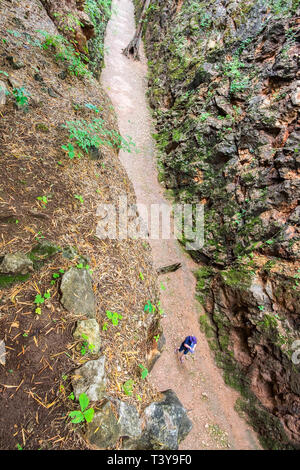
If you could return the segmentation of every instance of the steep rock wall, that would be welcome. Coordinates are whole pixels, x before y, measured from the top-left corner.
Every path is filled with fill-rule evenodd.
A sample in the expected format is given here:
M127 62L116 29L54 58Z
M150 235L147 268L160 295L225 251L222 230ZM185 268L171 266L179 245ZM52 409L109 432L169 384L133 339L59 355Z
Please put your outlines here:
M204 263L197 273L197 295L208 313L199 319L209 336L219 365L224 368L226 381L243 392L244 398L238 405L248 412L252 423L263 437L264 444L270 448L287 448L300 447L300 391L299 366L293 358L295 340L299 339L299 175L299 1L230 1L196 2L192 0L157 0L152 2L148 12L144 38L150 70L149 83L149 99L156 121L160 179L178 202L203 202L205 210L205 243L203 249L190 253L200 263ZM137 18L143 2L136 0Z

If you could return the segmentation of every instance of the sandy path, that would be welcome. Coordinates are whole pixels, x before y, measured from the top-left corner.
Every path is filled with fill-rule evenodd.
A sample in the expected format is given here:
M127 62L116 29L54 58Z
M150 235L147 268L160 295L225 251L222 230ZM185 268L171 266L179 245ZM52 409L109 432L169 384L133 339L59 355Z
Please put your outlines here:
M193 422L193 429L181 444L180 449L215 449L220 448L243 449L260 449L256 435L234 410L234 404L238 394L224 384L221 371L216 367L204 335L200 332L198 319L201 308L195 299L195 279L192 271L198 267L174 240L150 240L155 266L161 266L180 261L183 267L176 272L159 277L166 289L161 291L161 302L167 316L162 320L166 341L166 348L150 375L151 379L160 391L171 388L175 391L187 410ZM150 204L165 203L169 204L164 197L162 186L158 183L155 159L155 145L151 135L154 131L152 127L151 118L145 96L147 85L146 76L148 64L142 51L142 62L135 62L126 58L120 51L131 41L135 30L132 0L113 0L113 14L108 26L105 43L106 50L105 59L106 66L102 73L101 80L114 105L117 115L122 136L130 135L141 152L129 154L121 151L120 158L134 186L138 203ZM194 356L189 355L183 366L179 364L174 353L174 348L190 333L198 338L197 351Z

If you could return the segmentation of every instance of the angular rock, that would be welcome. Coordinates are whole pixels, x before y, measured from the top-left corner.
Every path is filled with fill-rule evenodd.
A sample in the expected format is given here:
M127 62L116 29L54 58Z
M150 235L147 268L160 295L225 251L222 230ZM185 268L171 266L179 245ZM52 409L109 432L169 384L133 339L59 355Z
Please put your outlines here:
M108 401L101 407L100 411L97 411L94 415L93 421L87 425L87 430L86 437L89 442L97 447L97 448L102 449L113 446L116 442L120 435L120 426L114 412L112 403Z
M88 346L92 345L94 346L91 351L96 355L100 350L101 343L99 323L93 317L92 319L84 320L78 322L77 327L73 335L75 339L84 339L83 334L87 337Z
M25 67L25 64L22 62L17 60L12 56L7 56L6 58L11 67L15 70L17 70L21 69Z
M53 243L53 242L45 240L43 240L33 247L31 254L33 255L35 259L43 260L49 258L55 254L61 249Z
M141 423L138 412L135 406L128 404L124 402L119 402L118 410L119 416L118 422L120 427L120 436L126 436L132 438L138 438L142 432L141 427Z
M76 378L73 379L72 383L75 396L78 400L80 393L85 393L91 401L97 401L101 400L104 396L106 387L105 366L105 356L103 356L98 359L89 361L81 367L75 371Z
M26 274L31 271L33 271L33 263L25 254L20 252L14 253L5 255L0 266L0 273L7 274Z
M63 275L60 288L62 293L61 302L64 307L71 312L77 315L84 315L90 318L95 318L95 301L91 277L86 269L71 268Z
M144 410L143 419L144 417L144 427L142 435L139 439L129 439L124 442L124 449L137 450L177 450L180 442L186 437L192 428L192 422L188 417L185 409L175 394L172 390L163 391L164 397L162 401L153 403Z

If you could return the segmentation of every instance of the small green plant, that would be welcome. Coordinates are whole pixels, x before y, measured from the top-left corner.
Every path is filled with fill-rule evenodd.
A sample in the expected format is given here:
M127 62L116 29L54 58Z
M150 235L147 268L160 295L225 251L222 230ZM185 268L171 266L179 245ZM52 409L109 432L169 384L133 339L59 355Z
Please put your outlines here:
M148 300L144 308L144 310L145 312L154 313L154 312L156 309L156 307L152 304L150 300Z
M61 148L67 152L69 158L72 159L76 156L74 146L70 143L67 145L62 145Z
M76 266L76 268L81 269L85 269L89 270L90 266L88 264L84 265L83 263L78 263Z
M300 267L297 271L297 272L294 276L295 282L293 288L295 290L299 287L299 283L298 279L300 279Z
M96 106L90 103L86 103L85 106L87 108L94 111L94 112L99 113L100 111Z
M94 414L94 409L92 408L87 409L88 406L90 401L86 394L82 393L79 397L80 410L75 410L70 412L69 414L70 418L73 418L71 422L76 424L85 421L89 423L93 420Z
M54 285L57 279L59 279L62 273L63 275L64 271L63 269L60 269L59 272L56 272L52 274L52 278L53 278L51 281L51 285Z
M9 30L8 28L7 32L17 38L20 38L22 35L19 31L15 30Z
M160 335L159 334L155 336L154 337L155 341L158 342Z
M144 379L148 376L149 372L147 368L142 364L139 364L139 366L142 370L141 371L141 375L142 379Z
M42 204L44 204L46 206L48 202L48 198L45 196L41 196L37 197L37 200L42 202Z
M95 350L95 345L93 344L89 344L88 340L88 336L84 334L81 335L84 340L81 347L81 351L80 351L83 356L89 351L93 353L94 348Z
M259 305L258 308L261 312L262 311L266 308L262 305Z
M125 394L129 396L131 396L133 391L134 382L133 379L128 379L122 386L122 388Z
M201 122L205 122L210 115L210 113L206 112L205 112L201 114L199 118Z
M35 239L39 241L40 241L40 240L45 238L45 236L43 236L41 231L40 231L36 234Z
M111 320L112 324L116 326L118 325L119 321L119 320L123 318L122 315L116 312L106 311L106 315L109 320Z
M19 107L23 108L24 107L28 105L28 101L29 93L24 89L26 88L23 87L19 88L13 88L13 90L12 92Z
M42 302L43 304L45 300L44 298L41 294L37 294L35 298L34 303L36 303L38 305L42 304Z
M74 197L76 199L80 201L80 203L83 203L84 201L83 197L80 195L75 194Z
M161 315L164 315L164 311L161 306L161 302L159 301L157 304L158 309L158 313Z
M45 292L43 296L41 294L37 294L35 297L34 303L38 306L37 307L35 310L35 313L39 315L41 314L41 310L40 305L44 303L47 298L48 300L51 296L49 289L47 292Z
M144 281L144 276L140 271L139 276L142 281Z
M224 63L224 75L229 77L230 79L230 91L233 93L237 92L242 91L249 86L249 81L248 77L247 77L242 78L242 75L240 69L245 67L245 64L241 62L237 56L235 56L232 61Z

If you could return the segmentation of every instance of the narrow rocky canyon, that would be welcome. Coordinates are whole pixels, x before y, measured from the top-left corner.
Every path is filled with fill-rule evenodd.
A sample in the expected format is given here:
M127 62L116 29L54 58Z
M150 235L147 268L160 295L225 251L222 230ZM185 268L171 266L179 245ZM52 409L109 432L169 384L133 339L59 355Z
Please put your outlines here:
M299 193L299 116L300 94L299 59L299 0L217 0L205 2L192 0L0 0L0 350L0 450L107 450L118 456L120 451L263 450L294 450L300 448ZM190 335L197 337L197 349L180 363L175 349ZM193 208L190 212L176 212L178 207ZM131 41L141 31L134 50ZM177 231L177 237L169 234L169 225Z

